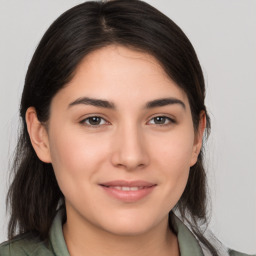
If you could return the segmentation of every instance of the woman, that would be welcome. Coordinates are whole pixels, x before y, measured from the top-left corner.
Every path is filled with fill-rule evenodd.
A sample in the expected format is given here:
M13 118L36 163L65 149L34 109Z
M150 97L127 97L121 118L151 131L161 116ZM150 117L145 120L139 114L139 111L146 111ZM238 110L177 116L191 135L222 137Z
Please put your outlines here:
M204 133L209 134L210 122L204 102L205 92L204 81L200 65L193 48L186 36L171 20L143 1L87 2L71 9L59 17L44 35L30 63L22 96L20 112L23 124L14 165L15 176L8 195L11 211L9 227L9 241L0 246L1 255L177 255L245 255L231 250L225 250L211 238L204 236L200 223L207 224L206 207L206 179L203 164L202 142ZM181 215L179 219L174 213Z

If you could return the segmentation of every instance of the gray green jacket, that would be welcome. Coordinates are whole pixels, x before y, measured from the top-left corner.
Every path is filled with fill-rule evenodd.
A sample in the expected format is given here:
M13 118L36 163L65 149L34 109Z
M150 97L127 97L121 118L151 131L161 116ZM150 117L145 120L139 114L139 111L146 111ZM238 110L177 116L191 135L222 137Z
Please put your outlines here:
M70 256L68 251L66 245L63 235L62 228L62 216L61 212L58 212L53 222L52 226L50 230L50 238L48 242L43 242L29 234L26 234L19 236L10 242L5 242L0 245L0 256ZM178 239L181 256L203 256L210 255L205 252L203 252L197 240L188 228L181 222L179 218L174 215L173 216L174 227L177 232ZM246 256L247 254L240 253L232 250L228 250L226 255L235 256Z

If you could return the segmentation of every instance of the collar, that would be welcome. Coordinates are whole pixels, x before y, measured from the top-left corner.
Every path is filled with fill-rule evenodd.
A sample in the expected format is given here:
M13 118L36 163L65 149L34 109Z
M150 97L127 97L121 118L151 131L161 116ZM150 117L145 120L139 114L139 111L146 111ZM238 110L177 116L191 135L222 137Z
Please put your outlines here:
M202 256L204 255L200 245L198 241L193 234L189 229L175 214L171 212L169 216L170 216L173 227L177 235L178 239L179 247L181 256L189 256L193 255Z
M59 256L70 256L69 251L68 253L67 247L65 242L62 228L63 222L64 209L58 211L53 221L50 231L50 240L54 253L54 255Z
M190 256L192 255L203 256L203 253L198 241L192 233L188 228L177 216L172 213L170 216L174 229L177 234L180 252L181 256ZM53 250L56 256L70 256L65 242L63 233L62 228L64 210L59 210L56 215L53 222L52 226L50 230L50 241L52 245Z

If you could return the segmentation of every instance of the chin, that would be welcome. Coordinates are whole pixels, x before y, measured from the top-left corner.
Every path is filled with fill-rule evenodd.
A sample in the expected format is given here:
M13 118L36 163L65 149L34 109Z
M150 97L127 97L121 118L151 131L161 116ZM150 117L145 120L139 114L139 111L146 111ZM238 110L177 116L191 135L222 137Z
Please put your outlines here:
M120 236L136 236L144 234L148 232L158 225L164 220L161 220L152 218L152 214L150 219L146 213L145 215L141 216L126 216L114 218L110 220L110 221L106 223L106 221L102 226L102 228L109 233Z
M104 230L113 235L118 236L137 236L142 235L148 232L151 229L147 226L148 227L142 226L139 227L134 225L129 227L122 225L115 225L109 228L107 228Z

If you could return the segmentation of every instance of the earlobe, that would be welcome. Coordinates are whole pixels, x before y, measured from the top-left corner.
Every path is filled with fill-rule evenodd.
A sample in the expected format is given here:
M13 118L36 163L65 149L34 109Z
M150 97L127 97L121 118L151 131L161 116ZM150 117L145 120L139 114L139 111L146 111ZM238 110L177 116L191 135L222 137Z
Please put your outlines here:
M201 150L202 146L203 139L204 133L206 126L206 116L205 111L201 111L200 115L200 119L197 131L195 136L193 150L191 162L191 166L192 166L197 162L198 156Z
M31 143L37 155L40 160L46 163L50 163L51 161L50 151L49 146L48 135L45 126L38 120L36 111L34 107L29 107L26 112L26 119L27 129L30 137Z

